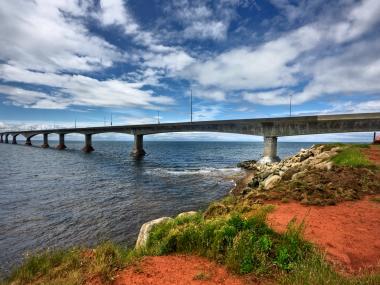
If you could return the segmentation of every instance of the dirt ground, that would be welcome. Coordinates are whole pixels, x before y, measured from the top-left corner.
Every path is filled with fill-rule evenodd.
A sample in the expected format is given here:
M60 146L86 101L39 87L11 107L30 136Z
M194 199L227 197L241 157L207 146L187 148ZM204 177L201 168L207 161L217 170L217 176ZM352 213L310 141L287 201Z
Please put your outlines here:
M348 273L358 273L363 270L380 270L380 203L373 201L368 197L362 200L350 202L344 202L334 206L321 207L317 206L304 206L294 202L288 203L277 203L275 211L268 216L268 222L274 229L280 232L284 231L290 220L294 217L299 221L305 220L305 238L316 244L326 251L328 260L332 261L339 269Z
M162 256L146 257L139 263L126 269L119 274L115 281L114 285L191 285L195 284L210 285L220 284L227 285L239 285L246 284L243 278L230 273L222 266L203 258L195 256L179 255L172 255L170 256Z
M371 161L375 163L376 165L380 165L380 145L371 145L369 149L364 149L363 151Z

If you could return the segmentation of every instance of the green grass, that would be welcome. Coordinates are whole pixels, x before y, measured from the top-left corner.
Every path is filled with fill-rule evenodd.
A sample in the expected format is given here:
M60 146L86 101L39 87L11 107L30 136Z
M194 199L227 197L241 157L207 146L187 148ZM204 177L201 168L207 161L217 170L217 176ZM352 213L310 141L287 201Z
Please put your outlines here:
M374 198L370 198L370 201L378 203L380 203L380 197L372 197Z
M315 253L296 265L294 269L290 274L286 274L282 273L276 278L278 283L278 284L289 285L302 285L307 284L330 285L360 285L358 284L375 285L380 284L380 274L367 274L358 277L352 276L349 277L340 275L326 262L321 254Z
M380 275L376 274L359 277L345 277L337 273L324 259L320 252L302 238L303 224L296 225L294 220L289 223L287 231L283 234L276 233L266 224L266 216L274 208L270 206L258 206L249 213L233 212L222 216L207 218L201 213L191 216L183 216L155 226L149 237L147 247L139 251L126 249L110 242L105 242L92 250L77 248L66 250L49 251L28 257L21 267L15 270L10 277L4 284L46 284L65 285L84 284L93 278L98 277L106 284L111 283L118 270L137 260L143 255L164 255L177 252L204 256L226 265L232 271L239 274L254 274L255 278L263 277L274 281L278 284L290 285L305 284L335 284L339 285L370 284L380 284ZM206 272L201 271L194 276L194 280L208 280L212 277ZM228 205L234 201L224 200Z
M284 271L290 271L312 251L312 245L302 239L302 226L296 226L292 222L285 234L278 234L268 227L265 220L270 207L263 207L250 217L245 217L238 213L211 219L205 219L200 214L184 219L178 218L156 226L149 237L145 253L151 255L164 255L176 252L201 255L215 260L220 263L224 264L230 269L239 274L254 273L258 275L269 275L279 270Z
M369 145L362 145L359 144L355 145L346 145L336 156L331 159L334 163L335 164L340 166L361 167L372 167L373 165L363 153L361 149L369 147L367 146Z
M93 251L79 248L75 248L67 250L61 250L47 251L27 257L21 266L12 272L11 276L3 284L63 284L68 285L83 284L87 278L95 277L99 277L102 281L106 283L112 280L115 270L124 266L133 258L132 253L123 247L114 244L110 242L105 242L96 247Z

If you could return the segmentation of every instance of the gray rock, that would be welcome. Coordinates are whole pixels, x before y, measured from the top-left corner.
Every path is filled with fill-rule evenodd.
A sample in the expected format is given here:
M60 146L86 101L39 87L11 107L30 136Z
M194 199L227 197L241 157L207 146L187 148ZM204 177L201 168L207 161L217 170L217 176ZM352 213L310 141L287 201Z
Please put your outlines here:
M157 219L144 223L140 229L140 230L136 243L135 248L138 249L143 247L146 246L147 241L150 233L154 225L156 225L173 219L169 217L162 217Z
M177 215L178 218L188 216L192 216L197 214L199 212L193 211L189 211L187 212L183 212Z
M275 175L271 176L264 181L264 187L267 191L268 190L274 187L281 179L282 178L278 175Z

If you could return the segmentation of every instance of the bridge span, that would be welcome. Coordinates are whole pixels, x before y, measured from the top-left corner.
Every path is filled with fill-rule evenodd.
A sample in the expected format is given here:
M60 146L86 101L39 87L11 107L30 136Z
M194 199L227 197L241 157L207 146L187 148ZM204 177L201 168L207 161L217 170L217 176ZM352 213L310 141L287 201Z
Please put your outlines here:
M277 138L283 136L288 136L318 134L353 132L366 132L380 130L380 112L377 113L367 113L351 114L329 115L272 118L229 120L207 121L153 124L137 125L106 126L102 127L68 128L37 130L6 131L0 133L0 143L10 143L9 136L12 136L12 144L17 144L17 136L22 135L26 140L25 144L31 146L33 137L39 135L43 135L43 143L40 147L45 148L49 147L48 138L49 134L59 134L59 142L56 148L62 150L66 148L65 143L65 134L77 133L85 135L85 143L82 150L88 153L94 151L92 144L92 136L101 133L121 133L134 135L134 145L131 154L137 157L145 155L143 144L143 136L152 134L176 132L216 132L231 133L264 136L264 147L263 156L259 162L268 163L280 160L277 154Z

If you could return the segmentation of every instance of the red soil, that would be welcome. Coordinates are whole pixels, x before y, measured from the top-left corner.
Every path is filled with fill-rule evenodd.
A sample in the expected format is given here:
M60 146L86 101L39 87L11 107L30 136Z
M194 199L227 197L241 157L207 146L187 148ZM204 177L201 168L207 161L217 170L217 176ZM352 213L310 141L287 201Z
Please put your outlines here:
M335 264L339 268L348 273L357 273L363 270L371 270L378 271L380 268L380 203L374 202L367 198L363 200L352 202L344 202L334 206L319 207L317 206L304 206L294 202L286 204L278 203L274 212L268 216L268 222L274 229L280 232L284 231L290 220L294 217L300 222L304 220L306 225L305 234L305 238L320 246L327 254L327 258Z
M380 145L371 145L369 149L365 149L363 150L365 154L366 154L369 159L370 160L376 164L376 165L380 165Z
M172 255L170 256L157 256L144 258L141 262L122 271L117 277L114 284L119 285L177 285L200 285L198 284L207 285L221 284L226 285L240 285L245 284L244 280L240 277L233 275L227 271L224 267L217 264L204 258L195 256L177 255Z

